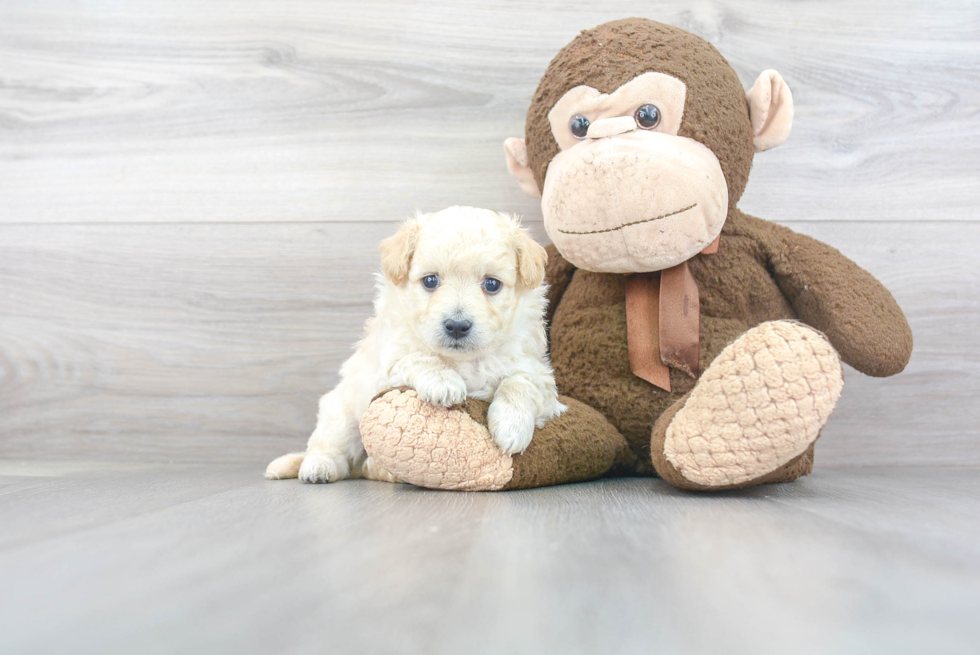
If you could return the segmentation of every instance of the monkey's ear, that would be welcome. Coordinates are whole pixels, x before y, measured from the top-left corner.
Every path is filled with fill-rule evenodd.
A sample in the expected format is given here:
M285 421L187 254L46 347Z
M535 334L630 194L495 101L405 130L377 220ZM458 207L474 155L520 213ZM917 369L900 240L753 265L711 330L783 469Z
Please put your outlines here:
M791 91L779 73L774 70L767 70L759 75L752 88L746 93L753 132L753 143L755 152L761 152L782 144L790 134L794 111L794 106Z
M536 199L541 199L541 194L535 181L533 173L528 165L528 160L525 139L512 137L505 140L504 145L508 170L518 182L522 190L529 196Z
M420 226L417 217L404 221L396 234L383 240L380 245L382 271L386 278L397 285L405 281L408 277L412 258L417 242Z
M537 288L544 281L545 269L548 258L547 251L533 239L527 230L515 222L515 233L516 239L515 248L517 256L517 269L518 277L523 287L527 289Z

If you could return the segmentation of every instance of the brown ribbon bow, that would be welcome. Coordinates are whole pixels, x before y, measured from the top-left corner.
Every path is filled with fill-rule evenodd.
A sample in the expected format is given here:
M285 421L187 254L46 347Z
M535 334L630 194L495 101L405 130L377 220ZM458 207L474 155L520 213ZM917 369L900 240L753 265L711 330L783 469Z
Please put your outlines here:
M696 380L699 375L699 320L700 312L698 288L686 261L676 266L657 272L634 274L626 277L626 307L629 357L631 370L637 376L665 390L670 391L670 367L677 368ZM717 252L719 241L718 237L701 254L712 254Z

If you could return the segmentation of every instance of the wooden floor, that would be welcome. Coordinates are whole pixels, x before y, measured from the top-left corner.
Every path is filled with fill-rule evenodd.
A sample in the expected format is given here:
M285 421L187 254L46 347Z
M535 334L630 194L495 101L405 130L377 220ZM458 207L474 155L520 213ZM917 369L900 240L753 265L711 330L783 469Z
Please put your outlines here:
M315 486L262 480L260 465L49 464L0 462L0 653L48 653L410 653L977 653L980 629L980 468L825 468L797 483L707 497L681 493L654 479L622 479L536 490L493 494L431 492L407 486L361 481Z

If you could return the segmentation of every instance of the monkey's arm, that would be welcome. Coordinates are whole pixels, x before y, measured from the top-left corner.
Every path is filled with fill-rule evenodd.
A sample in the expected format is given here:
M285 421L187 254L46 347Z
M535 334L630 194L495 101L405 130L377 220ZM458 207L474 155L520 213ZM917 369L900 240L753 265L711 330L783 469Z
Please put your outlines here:
M548 257L545 272L545 281L549 286L547 293L548 306L546 312L546 318L549 331L549 342L550 340L550 327L555 311L560 300L571 280L575 267L561 256L553 243L545 247Z
M780 226L772 225L769 253L771 269L778 284L801 320L826 334L845 362L867 375L884 377L900 373L909 361L913 343L912 334L904 314L891 294L880 282L833 247Z

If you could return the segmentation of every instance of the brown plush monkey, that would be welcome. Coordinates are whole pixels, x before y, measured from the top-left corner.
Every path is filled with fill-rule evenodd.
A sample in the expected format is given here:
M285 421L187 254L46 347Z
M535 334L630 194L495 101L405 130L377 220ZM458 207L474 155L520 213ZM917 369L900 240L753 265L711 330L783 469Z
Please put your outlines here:
M493 490L569 482L609 473L656 474L682 489L719 490L794 479L811 471L814 444L842 389L841 359L867 375L886 376L901 372L911 355L912 335L899 306L879 282L830 246L743 213L737 209L755 153L781 144L789 134L793 113L792 94L776 71L765 71L746 94L728 62L708 42L680 29L643 19L625 19L582 32L552 60L532 100L524 139L506 140L507 166L526 192L541 199L546 230L553 242L548 267L551 354L559 389L571 410L539 431L524 454L500 454L486 432L486 405L473 401L449 410L426 405L410 390L391 390L372 403L361 425L366 450L398 478L426 487Z

